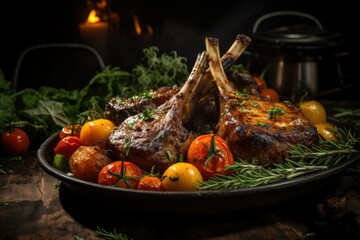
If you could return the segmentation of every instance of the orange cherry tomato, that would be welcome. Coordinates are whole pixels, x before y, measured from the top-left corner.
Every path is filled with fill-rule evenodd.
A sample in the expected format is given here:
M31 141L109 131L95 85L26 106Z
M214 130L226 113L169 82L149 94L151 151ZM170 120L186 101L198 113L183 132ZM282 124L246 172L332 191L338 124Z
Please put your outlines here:
M111 121L107 119L99 118L101 119L98 119L86 122L82 127L80 133L80 138L82 142L83 145L87 146L91 146L96 145L103 149L107 148L106 147L106 143L110 134L115 126L115 124Z
M204 180L206 180L212 177L216 174L228 175L232 173L229 171L225 172L225 168L230 165L234 164L234 159L232 154L227 144L224 139L220 137L213 134L204 134L206 135L201 135L194 139L190 145L187 156L187 162L191 163L197 167L201 173Z
M79 124L73 124L66 126L62 128L59 135L60 139L62 139L67 136L75 136L79 138L80 138L81 125Z
M265 80L258 76L254 76L251 78L255 81L259 88L260 92L267 88Z
M103 167L99 173L98 178L98 183L103 185L107 185L114 186L121 188L129 188L136 189L139 179L142 175L141 169L138 166L131 162L125 161L115 161ZM126 171L122 172L123 165L125 170Z
M70 170L74 175L76 177L80 179L96 183L97 181L98 175L102 168L108 164L113 161L106 153L107 152L103 150L96 146L80 146L71 156L69 160L69 166Z
M12 128L14 129L4 131L1 135L0 140L0 148L7 154L17 156L15 155L20 155L26 152L29 148L30 143L28 135L25 131L19 128Z
M141 177L137 185L137 189L140 190L161 191L165 190L164 189L161 179L158 177L150 175L143 175L145 176Z
M54 149L54 153L56 154L60 154L64 156L68 159L69 159L72 154L82 145L81 142L80 138L75 136L70 136L70 135L61 139L58 143Z
M267 88L263 90L260 93L260 95L266 98L275 102L279 102L280 100L278 93L272 88Z

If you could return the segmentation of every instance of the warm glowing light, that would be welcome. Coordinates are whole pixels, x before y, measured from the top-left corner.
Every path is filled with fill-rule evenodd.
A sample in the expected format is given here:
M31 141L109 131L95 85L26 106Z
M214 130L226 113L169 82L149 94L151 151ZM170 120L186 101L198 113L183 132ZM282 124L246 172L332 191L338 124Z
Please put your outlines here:
M147 25L147 30L149 34L149 35L153 35L154 33L153 28L149 25Z
M139 21L138 17L135 15L133 15L134 24L136 33L139 37L141 35L142 31Z
M87 21L87 22L91 23L95 23L100 21L100 19L97 15L96 17L96 11L94 10L92 10L89 15Z

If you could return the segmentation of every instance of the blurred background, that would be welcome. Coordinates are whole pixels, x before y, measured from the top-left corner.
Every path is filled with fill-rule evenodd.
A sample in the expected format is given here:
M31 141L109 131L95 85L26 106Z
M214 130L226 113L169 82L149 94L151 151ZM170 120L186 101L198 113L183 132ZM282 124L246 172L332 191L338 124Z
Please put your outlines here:
M357 29L356 23L358 14L352 1L342 1L333 5L325 1L296 0L292 1L278 0L271 1L257 0L219 1L216 5L206 1L154 1L98 0L64 0L60 1L6 1L1 4L0 25L1 29L0 60L0 67L6 79L12 80L19 56L26 49L37 44L68 43L79 43L91 46L99 53L103 60L105 65L118 66L124 70L131 70L141 59L143 47L156 46L163 52L176 51L178 55L186 57L189 70L193 65L197 54L205 49L205 36L212 36L220 38L221 51L226 51L239 33L254 35L253 28L256 21L265 14L277 11L291 11L304 12L313 16L322 24L323 29L340 37L335 39L335 48L329 50L331 54L341 54L345 53L346 57L341 59L341 77L346 76L339 81L339 69L332 73L331 68L339 68L339 62L336 58L336 66L331 64L315 71L328 71L329 76L321 72L321 80L315 79L323 88L317 88L314 92L319 93L335 89L334 93L322 95L318 97L357 99L355 89L359 85L355 75L354 61L356 53L354 33ZM271 29L277 26L283 26L290 25L299 20L292 18L278 18L264 21L261 25L261 29ZM107 23L94 29L85 24L92 10L96 10L101 22ZM259 74L265 66L259 66L250 70ZM248 63L250 55L245 55L238 61ZM248 51L256 53L255 44ZM272 52L272 56L276 56L277 52ZM35 78L28 81L36 81ZM315 63L312 58L310 62Z

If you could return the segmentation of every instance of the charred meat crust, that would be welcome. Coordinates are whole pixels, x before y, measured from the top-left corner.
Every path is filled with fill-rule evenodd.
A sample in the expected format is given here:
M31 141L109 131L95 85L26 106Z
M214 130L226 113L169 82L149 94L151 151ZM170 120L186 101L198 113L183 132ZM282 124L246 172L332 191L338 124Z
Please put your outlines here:
M199 54L192 71L189 77L183 86L180 91L163 104L156 108L148 118L144 118L142 113L126 118L120 125L116 126L110 135L108 145L113 151L118 159L123 159L135 163L141 168L149 172L154 165L156 171L163 172L168 167L179 159L181 155L186 156L187 149L194 137L184 126L193 113L195 105L191 102L197 102L201 96L200 80L202 79L204 73L203 69L207 60L207 54L204 52Z
M234 85L229 82L219 61L219 41L215 38L206 38L206 45L209 56L209 62L214 82L218 91L220 110L220 114L218 122L216 126L216 133L226 140L235 158L250 161L256 160L258 164L265 165L271 165L274 163L282 163L287 155L289 144L303 144L307 146L311 146L318 143L318 136L316 128L302 115L298 107L292 104L288 104L281 102L275 102L267 100L257 95L246 94L238 93Z

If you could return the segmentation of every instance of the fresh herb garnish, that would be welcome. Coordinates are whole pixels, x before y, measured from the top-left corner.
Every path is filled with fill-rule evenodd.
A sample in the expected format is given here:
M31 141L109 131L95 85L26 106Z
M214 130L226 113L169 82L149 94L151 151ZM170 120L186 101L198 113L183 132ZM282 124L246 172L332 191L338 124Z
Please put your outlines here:
M74 123L78 121L84 121L89 115L88 110L92 108L94 104L100 106L101 109L105 109L105 104L110 98L115 97L117 102L135 95L139 95L144 99L150 96L146 93L151 89L157 89L163 86L167 86L182 85L186 79L189 73L186 63L186 58L180 56L174 51L167 54L164 53L160 55L158 47L150 47L143 50L144 55L142 61L130 72L122 70L118 67L107 66L100 72L95 75L84 88L68 90L44 86L38 89L25 89L17 92L11 87L11 83L4 78L0 69L0 133L11 122L14 126L31 128L31 132L35 132L37 136L44 138L58 131L68 123Z
M268 114L268 118L271 119L275 117L275 116L279 116L285 114L285 110L279 107L273 107L269 110Z
M103 239L110 240L132 240L132 238L130 238L125 234L121 233L117 233L115 228L113 231L113 232L108 231L103 228L100 228L98 225L97 227L96 234L98 237L102 237Z
M236 161L234 164L226 168L226 171L231 170L235 172L228 176L218 175L208 180L204 181L202 186L197 189L202 190L217 190L234 189L248 187L253 187L281 181L288 180L311 173L328 169L354 156L358 151L355 147L360 141L358 134L350 130L342 129L338 128L337 131L337 140L333 141L325 140L321 140L318 146L315 146L311 148L300 145L294 145L290 146L290 151L288 156L283 164L275 164L271 167L267 168L256 164L255 161L251 163L241 160Z

